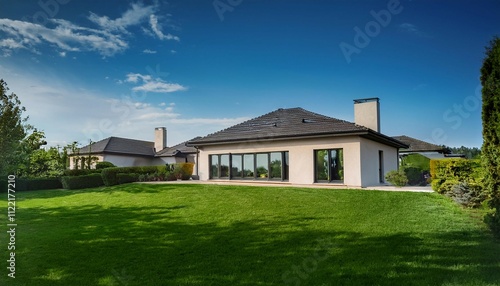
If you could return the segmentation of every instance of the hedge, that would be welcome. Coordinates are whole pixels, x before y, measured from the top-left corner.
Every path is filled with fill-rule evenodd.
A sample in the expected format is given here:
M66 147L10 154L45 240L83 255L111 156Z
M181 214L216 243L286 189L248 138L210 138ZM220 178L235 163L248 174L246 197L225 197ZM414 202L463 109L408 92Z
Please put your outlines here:
M192 177L194 167L194 163L177 163L179 164L175 164L182 170L182 179L185 180L186 180Z
M68 170L65 170L63 176L78 176L94 174L100 174L102 171L102 169L72 169Z
M103 181L106 186L111 186L120 184L126 182L145 181L158 181L173 180L177 177L181 178L185 180L189 179L192 175L194 167L194 163L176 163L174 166L174 170L172 173L166 165L154 166L130 167L116 167L103 169L101 173ZM132 178L136 178L133 181ZM128 174L131 176L126 176Z
M95 168L99 170L106 169L104 168L109 168L116 167L113 163L106 161L100 161L102 162L97 162Z
M439 192L443 193L445 191L440 189L442 184L447 180L479 184L482 182L482 170L480 160L476 160L458 159L455 158L453 159L431 160L430 165L431 175L433 180L432 183L433 190Z
M101 174L89 174L91 175L75 176L65 176L61 178L61 181L64 189L79 189L99 187L104 185Z
M139 180L139 175L135 173L119 173L118 172L117 177L118 184L122 184L136 182Z
M16 178L15 183L15 191L25 191L40 190L59 189L63 188L61 182L59 178ZM0 179L0 192L7 192L8 182L6 179Z
M432 190L450 197L457 202L467 207L477 207L481 206L482 202L487 199L483 185L484 175L480 160L454 159L446 159L442 160L431 160L430 165L432 179Z
M166 166L145 166L141 167L123 167L107 168L102 170L102 177L103 181L106 186L111 186L120 184L118 178L118 174L137 174L136 180L138 180L139 175L144 174L164 173L166 175L167 173Z

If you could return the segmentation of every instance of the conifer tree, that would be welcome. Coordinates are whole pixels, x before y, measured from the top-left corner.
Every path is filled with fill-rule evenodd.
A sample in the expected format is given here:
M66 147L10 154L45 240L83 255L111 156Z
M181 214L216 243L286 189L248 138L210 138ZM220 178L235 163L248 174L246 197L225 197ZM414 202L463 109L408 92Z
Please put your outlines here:
M491 218L492 225L496 230L500 230L500 38L495 37L486 48L486 55L481 69L482 99L483 103L482 110L483 136L483 142L482 151L486 175L485 176L485 187L491 199L489 204L495 211Z

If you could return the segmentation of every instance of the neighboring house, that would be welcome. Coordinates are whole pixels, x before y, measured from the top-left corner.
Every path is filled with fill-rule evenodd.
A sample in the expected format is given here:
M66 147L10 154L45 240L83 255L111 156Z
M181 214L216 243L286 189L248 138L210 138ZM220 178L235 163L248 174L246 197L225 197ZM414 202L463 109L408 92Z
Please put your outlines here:
M403 135L401 136L394 136L393 138L409 146L409 147L404 149L400 149L400 158L412 154L419 154L428 158L429 159L438 159L460 157L466 157L462 154L451 154L450 150L446 147L437 145L413 138L408 136Z
M186 146L185 142L179 144L171 147L166 147L167 139L167 132L165 127L155 128L155 142L145 141L116 137L110 137L83 147L79 149L77 153L70 155L70 169L75 169L75 157L87 159L89 156L97 158L97 162L105 161L110 162L119 167L138 166L152 166L170 164L184 162L190 162L195 163L196 155L196 148Z
M199 151L196 170L200 180L249 180L266 182L273 181L300 184L326 183L362 187L383 184L386 172L398 169L398 149L410 147L393 138L380 133L379 98L354 100L355 124L315 113L299 108L280 109L204 137L188 141L188 145L196 147Z

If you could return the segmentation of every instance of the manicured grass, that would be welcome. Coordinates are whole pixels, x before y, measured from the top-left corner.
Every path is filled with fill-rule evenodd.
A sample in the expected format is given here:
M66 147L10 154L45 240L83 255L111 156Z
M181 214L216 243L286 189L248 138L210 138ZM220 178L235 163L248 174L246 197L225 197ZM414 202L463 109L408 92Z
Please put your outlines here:
M494 240L481 220L442 196L435 194L370 191L203 185L156 185L130 184L113 187L74 191L36 191L17 194L16 263L16 279L7 278L7 258L6 223L2 223L0 250L2 263L0 285L309 285L500 285L500 243ZM0 214L0 221L7 222L5 206ZM6 206L6 195L2 194L1 204Z

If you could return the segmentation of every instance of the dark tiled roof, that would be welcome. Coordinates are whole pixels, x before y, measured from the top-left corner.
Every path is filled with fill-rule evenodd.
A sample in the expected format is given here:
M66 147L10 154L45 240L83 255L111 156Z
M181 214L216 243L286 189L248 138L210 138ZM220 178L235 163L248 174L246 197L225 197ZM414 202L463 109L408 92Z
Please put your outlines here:
M171 147L168 147L158 152L157 152L156 156L159 157L172 157L177 155L178 154L189 154L196 153L196 148L189 146L186 145L188 141L186 141ZM194 140L201 137L197 137L193 139L191 140Z
M123 154L141 156L149 156L153 157L155 155L154 150L154 142L144 141L137 140L117 137L110 137L92 144L91 146L87 145L79 149L79 154L87 154L90 152L94 154L106 153Z
M433 144L420 140L408 136L402 135L404 136L393 136L393 138L404 143L405 144L409 146L409 148L405 149L401 149L400 152L445 152L447 148L437 145Z
M292 108L288 109L280 109L233 126L215 133L196 139L189 141L190 145L198 146L233 142L284 139L302 137L307 137L335 135L363 135L373 140L379 141L397 147L406 147L404 144L390 137L384 135L362 126L346 121L333 118L308 111L301 108Z

